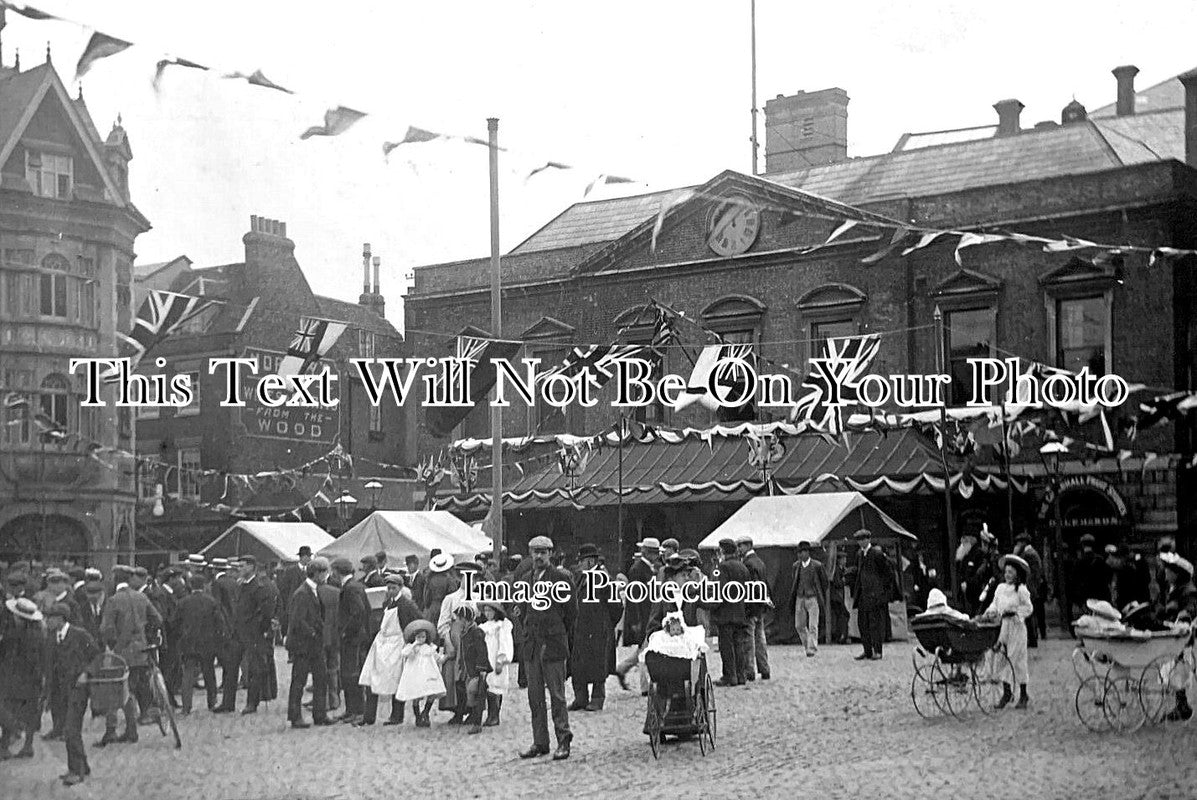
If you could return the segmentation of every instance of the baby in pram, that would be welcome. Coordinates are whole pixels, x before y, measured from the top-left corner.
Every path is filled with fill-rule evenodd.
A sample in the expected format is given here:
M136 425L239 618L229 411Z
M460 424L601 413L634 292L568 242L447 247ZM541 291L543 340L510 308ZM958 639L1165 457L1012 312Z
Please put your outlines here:
M652 634L640 656L641 661L646 665L654 686L649 698L649 705L656 708L656 714L665 721L665 730L660 733L663 742L665 732L682 733L675 725L690 723L692 711L691 691L687 691L687 681L696 688L705 677L705 654L709 649L705 639L705 629L701 626L686 626L682 612L679 610L664 616L662 629ZM646 718L644 733L653 735L650 725L653 713L651 707Z

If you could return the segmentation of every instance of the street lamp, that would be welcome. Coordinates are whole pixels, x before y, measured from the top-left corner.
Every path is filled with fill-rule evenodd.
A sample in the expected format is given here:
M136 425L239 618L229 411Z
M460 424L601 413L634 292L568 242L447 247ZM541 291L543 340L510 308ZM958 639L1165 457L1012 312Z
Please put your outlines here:
M1044 466L1046 474L1050 476L1050 489L1052 496L1054 531L1053 544L1055 571L1055 594L1058 601L1062 628L1071 633L1070 617L1071 613L1070 604L1064 590L1063 570L1064 566L1062 524L1060 502L1060 463L1062 454L1068 452L1067 447L1060 441L1049 441L1039 448L1039 454Z
M156 491L151 514L155 517L162 517L164 514L164 503L163 505L164 488L163 484L160 483L156 485Z
M364 488L371 492L371 508L376 510L377 506L378 496L383 487L382 483L376 479L372 479L364 484Z
M337 507L338 517L344 521L348 521L351 517L357 505L358 500L349 494L347 490L342 490L341 495L334 501Z

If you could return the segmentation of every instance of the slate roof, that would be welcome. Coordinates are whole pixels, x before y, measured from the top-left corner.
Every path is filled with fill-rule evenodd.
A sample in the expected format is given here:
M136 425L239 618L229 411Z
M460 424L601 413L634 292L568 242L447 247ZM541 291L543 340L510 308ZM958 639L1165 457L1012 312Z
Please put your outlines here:
M603 247L609 241L604 239L563 248L516 252L503 256L501 263L503 285L509 286L565 274L572 268ZM490 261L488 257L417 267L416 272L415 293L422 294L449 292L489 285ZM629 224L632 228L641 220L634 220Z
M1147 112L1184 107L1184 90L1178 76L1173 76L1149 87L1136 92L1136 114ZM1090 118L1096 117L1101 118L1112 117L1116 116L1116 102L1088 112Z
M323 314L331 319L347 322L350 326L399 339L403 338L391 323L371 310L355 303L318 295L314 296Z
M5 110L0 116L0 148L10 139L21 122L23 114L33 100L45 78L45 72L52 68L47 64L43 64L23 72L14 73L0 80L0 108Z

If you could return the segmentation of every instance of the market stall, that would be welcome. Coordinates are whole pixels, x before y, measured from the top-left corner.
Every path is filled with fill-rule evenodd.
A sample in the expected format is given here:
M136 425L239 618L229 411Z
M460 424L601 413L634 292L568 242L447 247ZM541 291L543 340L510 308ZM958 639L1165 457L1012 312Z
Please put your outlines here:
M319 550L319 554L330 558L347 557L356 564L361 557L384 551L398 563L408 555L418 555L422 564L427 562L429 552L435 548L457 557L466 556L471 557L492 547L492 541L475 528L446 511L376 511L334 541L329 542Z
M334 541L333 537L315 524L306 522L267 522L242 520L233 525L199 552L207 558L252 555L261 563L273 561L296 560L299 547L308 546L314 552Z

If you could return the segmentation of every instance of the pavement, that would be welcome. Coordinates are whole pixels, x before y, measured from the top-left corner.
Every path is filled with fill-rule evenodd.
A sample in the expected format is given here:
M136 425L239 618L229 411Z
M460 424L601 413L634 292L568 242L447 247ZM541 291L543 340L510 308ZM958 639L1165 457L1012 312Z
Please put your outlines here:
M92 748L102 731L102 721L90 721L84 733L93 774L80 787L64 788L55 777L66 771L64 745L38 741L35 759L0 762L0 796L49 798L171 798L175 800L334 800L402 795L466 798L635 796L639 798L709 797L934 798L1186 798L1197 797L1197 723L1143 729L1133 734L1091 733L1080 724L1073 707L1076 682L1070 660L1071 640L1049 640L1031 652L1031 708L985 716L975 709L964 718L920 719L910 701L911 645L888 644L882 661L856 662L857 646L823 647L816 658L806 658L800 646L771 647L772 679L715 691L718 716L717 749L702 757L697 742L668 742L656 762L642 733L646 701L609 679L607 707L599 713L572 712L573 754L569 761L520 760L516 753L531 743L526 694L519 690L505 700L501 725L474 736L443 722L449 715L435 712L431 729L415 729L411 713L402 727L288 729L284 701L275 701L254 716L214 715L202 710L180 720L182 751L154 728L142 728L139 744ZM285 656L279 651L280 686L285 694L288 679ZM710 654L712 671L719 676L719 656Z

